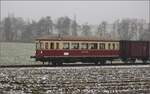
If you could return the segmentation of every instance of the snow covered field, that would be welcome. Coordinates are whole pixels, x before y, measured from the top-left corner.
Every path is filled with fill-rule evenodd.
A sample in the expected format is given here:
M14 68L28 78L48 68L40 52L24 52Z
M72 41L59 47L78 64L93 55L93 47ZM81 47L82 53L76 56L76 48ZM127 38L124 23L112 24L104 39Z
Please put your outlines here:
M35 59L30 59L30 56L33 55L34 55L35 51L35 44L29 43L0 43L0 64L31 64L35 63L34 60Z
M0 71L0 94L150 94L150 67L148 66L138 67L132 66L123 68L123 67L101 67L97 67L91 66L86 68L84 67L70 67L66 68L62 67L44 68L46 67L40 68L22 68L18 69L12 68L1 68Z

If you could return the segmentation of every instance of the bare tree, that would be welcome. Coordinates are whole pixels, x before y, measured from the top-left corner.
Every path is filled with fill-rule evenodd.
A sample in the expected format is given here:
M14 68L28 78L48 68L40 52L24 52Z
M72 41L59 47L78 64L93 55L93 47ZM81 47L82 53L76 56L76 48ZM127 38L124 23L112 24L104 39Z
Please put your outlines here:
M113 39L120 39L118 37L119 25L119 20L118 20L114 21L114 23L112 25L112 32L111 37L112 35Z
M24 26L25 24L24 20L20 17L12 17L12 21L11 19L12 23L12 29L13 37L13 41L19 41L21 39L21 35L24 30Z
M98 37L102 38L103 33L102 32L102 26L100 25L99 24L97 30L96 34Z
M75 20L73 21L72 22L71 26L72 30L72 34L73 36L77 36L78 35L77 30L78 25Z
M129 34L129 24L130 20L128 19L123 19L120 24L119 27L119 31L118 29L119 35L121 40L130 40L131 38L131 36Z
M70 25L71 21L69 17L68 19L67 15L66 17L62 17L58 18L58 20L56 24L56 28L57 28L59 34L64 35L70 35Z
M140 36L139 34L140 40L150 40L150 22L149 24L145 24L146 26L145 30L144 27L141 23L139 28Z
M98 31L97 32L98 36L102 38L103 40L106 36L106 32L107 34L106 28L107 30L106 25L107 27L107 23L108 22L104 21L98 26Z
M91 36L91 34L90 29L91 29L89 25L88 24L84 24L83 26L82 24L82 35L85 36Z
M45 19L45 26L47 34L53 34L53 21L52 21L50 16L47 16Z
M9 16L5 18L4 21L4 28L5 36L6 40L5 38L6 41L11 41L12 39L12 30L11 32L12 27L11 18Z
M38 36L43 35L52 34L53 32L53 23L50 16L45 17L47 18L42 18L38 21L37 26L37 31L38 33L37 34Z
M92 31L96 30L95 29L95 25L87 25L89 24L78 25L78 24L75 19L73 20L72 20L68 17L67 16L58 18L56 23L53 23L53 22L50 16L44 17L40 19L40 20L36 22L37 21L32 20L32 22L23 20L22 18L18 17L10 16L9 14L9 16L5 18L1 21L0 28L0 37L1 40L12 41L18 41L31 42L33 38L43 35L47 35L55 33L56 30L58 34L65 35L72 35L77 36L78 34L78 33L83 35L86 36L92 36ZM150 33L149 24L147 27L147 23L142 20L136 19L123 19L121 20L117 20L111 25L105 21L101 22L96 29L97 29L95 34L103 39L111 38L115 39L128 40L150 40L149 35L150 37Z
M22 41L25 42L29 42L33 41L33 37L31 36L33 36L32 31L32 24L31 23L27 23L29 24L25 25L25 29L22 35Z

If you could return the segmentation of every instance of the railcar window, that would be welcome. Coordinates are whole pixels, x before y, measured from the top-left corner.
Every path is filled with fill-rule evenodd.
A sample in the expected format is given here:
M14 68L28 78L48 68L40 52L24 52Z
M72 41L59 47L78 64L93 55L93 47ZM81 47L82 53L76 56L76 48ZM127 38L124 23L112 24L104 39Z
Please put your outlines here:
M69 49L70 45L69 43L63 43L63 49Z
M108 49L111 49L111 44L109 42L108 47Z
M59 49L59 43L56 43L56 49Z
M48 42L46 42L45 45L45 49L48 49Z
M43 42L40 42L40 49L43 49L44 47Z
M99 45L99 49L105 49L105 43L100 43Z
M113 43L113 51L115 48L115 43Z
M40 49L40 43L36 43L36 49Z
M98 47L97 48L97 43L90 43L90 49L97 49Z
M81 49L88 49L88 43L81 43Z
M54 43L52 41L50 44L50 49L54 49Z
M79 49L79 43L72 43L71 45L71 49Z

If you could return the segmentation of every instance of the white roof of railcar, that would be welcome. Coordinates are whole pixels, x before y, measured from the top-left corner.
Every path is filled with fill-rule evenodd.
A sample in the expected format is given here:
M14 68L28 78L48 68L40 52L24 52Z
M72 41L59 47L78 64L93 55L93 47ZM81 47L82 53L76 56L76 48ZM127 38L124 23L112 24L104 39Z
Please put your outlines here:
M46 41L111 41L116 42L114 41L118 42L120 40L113 40L103 39L99 37L91 36L86 37L84 36L74 36L62 35L64 36L56 35L44 35L46 36L42 36L35 39L37 40Z

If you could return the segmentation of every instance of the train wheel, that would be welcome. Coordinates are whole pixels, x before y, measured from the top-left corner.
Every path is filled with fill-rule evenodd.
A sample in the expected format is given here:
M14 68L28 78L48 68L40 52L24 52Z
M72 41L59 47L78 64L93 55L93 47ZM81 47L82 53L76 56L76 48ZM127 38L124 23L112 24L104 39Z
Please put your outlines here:
M122 62L126 63L124 64L126 64L130 61L127 60Z
M142 61L143 63L147 63L148 60L144 59Z
M136 59L131 59L130 61L131 63L135 63Z
M52 64L51 63L51 61L48 61L48 65Z
M110 64L112 64L112 60L110 60Z
M127 64L128 63L128 59L124 58L122 60L123 63Z
M99 65L98 64L97 60L95 63L94 61L95 65Z
M43 60L42 64L43 62L43 66L45 62Z
M122 60L123 63L127 64L128 62L128 60Z
M106 64L106 60L102 60L101 59L100 64Z
M52 65L55 66L58 64L56 62L52 62Z
M63 64L63 62L59 62L56 64L62 66Z

